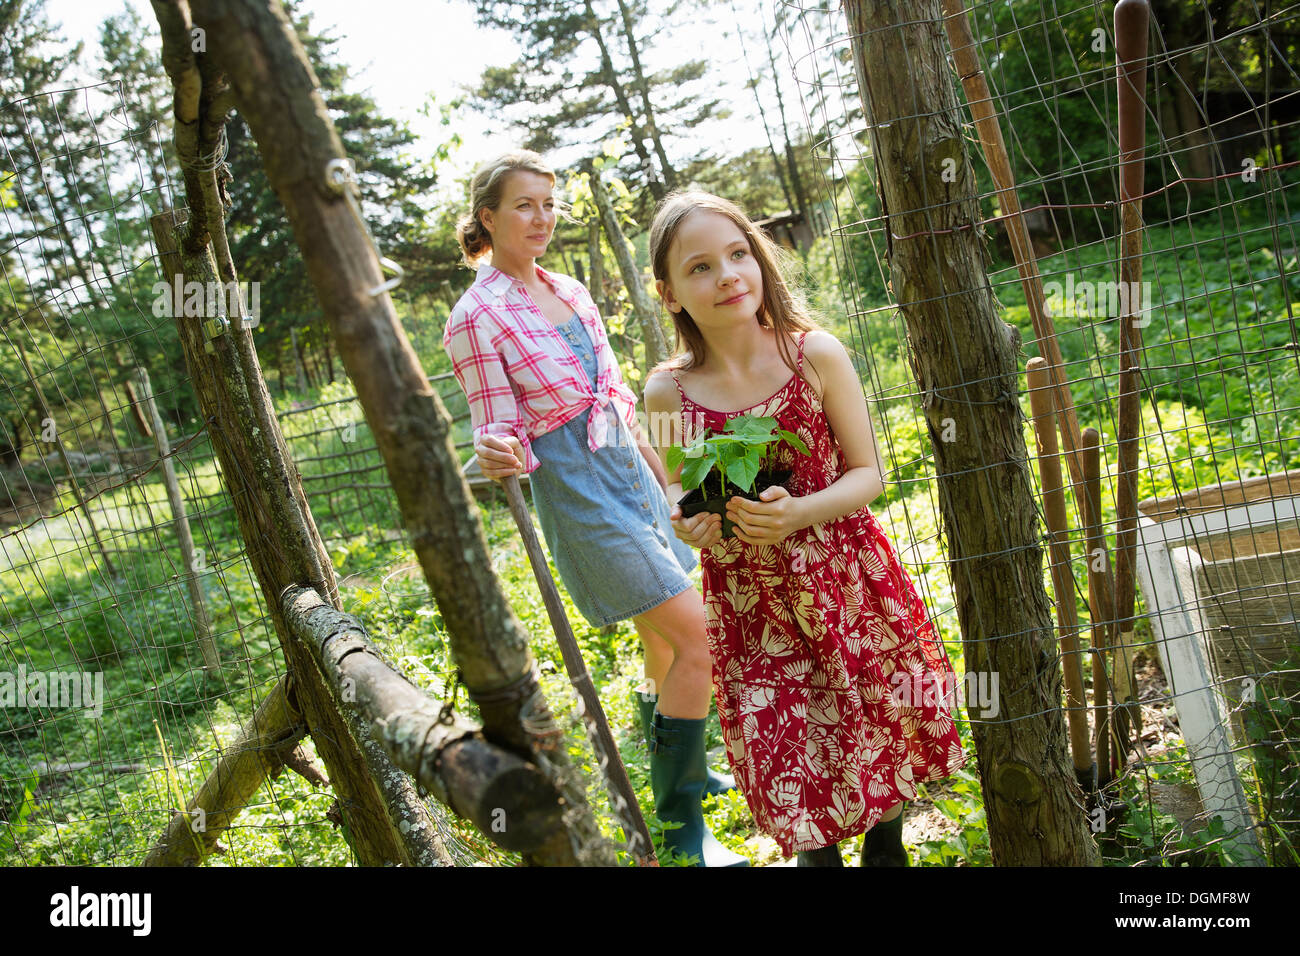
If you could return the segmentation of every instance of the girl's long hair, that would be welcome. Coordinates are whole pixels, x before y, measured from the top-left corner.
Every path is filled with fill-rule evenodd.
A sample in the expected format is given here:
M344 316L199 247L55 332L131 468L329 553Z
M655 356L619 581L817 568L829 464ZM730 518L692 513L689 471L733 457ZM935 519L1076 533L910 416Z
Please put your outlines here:
M712 211L727 217L742 231L759 266L763 285L762 299L756 318L760 325L774 329L780 354L791 371L797 371L797 365L790 352L789 341L793 334L819 328L802 299L786 280L785 273L793 270L793 257L775 243L755 225L738 205L724 198L702 191L678 191L669 195L659 204L650 230L649 249L653 273L656 280L668 281L667 259L670 247L686 217L696 210ZM676 333L674 355L660 365L661 369L686 370L696 367L705 360L705 342L693 318L684 308L670 313Z

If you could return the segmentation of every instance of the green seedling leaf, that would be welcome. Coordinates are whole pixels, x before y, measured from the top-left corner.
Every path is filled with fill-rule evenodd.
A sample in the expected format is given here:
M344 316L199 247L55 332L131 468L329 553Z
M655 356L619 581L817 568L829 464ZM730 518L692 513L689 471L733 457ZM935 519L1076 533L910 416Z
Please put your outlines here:
M777 429L779 436L787 443L804 455L810 455L810 452L806 445L796 434L782 429Z
M748 454L727 464L726 469L727 478L737 487L752 493L755 478L759 470L760 462L759 457L756 453L752 456Z
M682 487L688 490L698 488L716 463L716 455L705 455L697 458L688 459L682 470Z
M771 439L773 432L777 425L777 420L773 417L753 417L746 415L729 419L726 426L729 433L742 441L755 438Z
M667 449L666 456L666 461L667 467L670 472L675 471L681 466L685 457L685 452L681 447L675 445Z

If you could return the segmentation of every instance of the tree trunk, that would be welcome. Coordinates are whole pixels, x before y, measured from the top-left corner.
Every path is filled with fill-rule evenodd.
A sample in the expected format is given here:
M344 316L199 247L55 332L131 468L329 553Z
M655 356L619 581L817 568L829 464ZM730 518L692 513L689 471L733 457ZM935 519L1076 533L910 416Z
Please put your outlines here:
M677 186L677 176L666 155L654 116L648 84L641 65L635 33L631 15L625 0L617 0L633 67L634 85L639 92L643 107L644 125L651 139L666 185L670 191Z
M583 168L587 172L592 195L608 239L619 265L621 274L644 338L647 372L668 357L668 348L662 328L659 323L657 310L647 294L612 205L601 181L599 173L592 164L586 163Z
M344 153L321 97L318 82L280 5L272 0L194 0L195 23L207 31L208 46L234 85L234 100L254 135L269 179L282 202L339 351L386 466L406 528L447 628L451 653L482 716L485 737L543 768L567 800L565 849L537 860L551 863L614 862L612 849L600 834L579 783L573 779L558 728L541 691L527 633L513 613L492 570L492 560L452 443L450 418L421 368L386 293L372 296L367 291L383 283L379 263L363 227L342 193L349 185L332 178L330 164Z
M909 332L909 360L918 383L935 457L940 502L968 671L997 677L1000 697L994 719L971 717L994 862L999 865L1096 865L1099 857L1081 811L1083 800L1068 758L1050 605L1043 582L1043 551L1017 394L1018 333L999 319L981 253L975 177L969 164L938 0L848 0L846 7L854 57L884 204L893 290Z
M651 193L656 203L663 200L667 193L664 183L657 174L654 164L644 146L645 132L636 119L636 114L619 79L603 37L600 22L592 7L591 0L586 0L585 7L589 20L589 31L597 43L601 55L602 75L615 96L619 108L630 121L630 134L633 147L646 174Z
M1166 96L1173 99L1162 111L1170 151L1182 174L1205 179L1215 174L1215 151L1211 143L1207 122L1195 97L1203 75L1205 53L1197 50L1209 39L1207 19L1211 16L1199 5L1190 5L1178 0L1152 0L1151 13L1164 39L1163 48L1170 53L1168 60L1158 64L1158 69L1169 79L1162 84L1165 94L1160 102L1167 103ZM1190 189L1211 189L1212 183L1188 183Z
M327 372L328 382L332 384L335 380L332 349L329 337L325 335L323 343L325 365Z
M790 136L780 81L780 71L778 70L772 45L772 37L764 28L764 34L781 123L787 169L787 177L793 190L795 205L791 208L802 216L805 224L811 233L816 234L811 219L811 209L798 167L797 160Z
M28 359L20 336L12 338L35 399L42 432L47 421L52 425L53 443L67 474L67 481L72 489L79 509L89 528L102 562L102 572L109 577L117 577L117 572L101 537L88 502L81 488L80 483L68 457L66 447L61 435L59 425L45 397Z
M416 799L410 783L387 762L363 751L338 713L308 651L293 639L278 605L278 597L291 584L312 587L339 602L333 570L274 414L251 342L251 331L235 324L205 345L206 328L182 316L175 321L188 369L204 417L211 422L210 433L243 538L295 686L296 697L343 809L361 865L415 865L418 859L406 842L412 834L400 834L389 810ZM219 282L209 246L190 254L174 234L185 211L177 209L151 219L165 279L171 283L179 272L185 281Z
M297 386L301 397L309 391L309 385L302 347L299 339L296 328L290 327L290 335L296 373Z

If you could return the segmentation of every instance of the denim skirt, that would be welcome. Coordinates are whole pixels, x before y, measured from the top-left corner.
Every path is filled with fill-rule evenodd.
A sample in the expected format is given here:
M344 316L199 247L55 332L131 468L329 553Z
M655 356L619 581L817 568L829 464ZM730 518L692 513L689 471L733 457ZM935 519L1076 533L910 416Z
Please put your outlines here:
M667 502L658 482L640 452L628 428L612 406L607 406L610 441L594 453L588 446L586 410L555 430L531 439L539 465L528 477L534 504L552 559L575 605L591 625L601 627L636 616L693 587L687 573L697 565L693 550L673 534ZM591 340L576 313L558 331L582 363L594 390L597 368Z

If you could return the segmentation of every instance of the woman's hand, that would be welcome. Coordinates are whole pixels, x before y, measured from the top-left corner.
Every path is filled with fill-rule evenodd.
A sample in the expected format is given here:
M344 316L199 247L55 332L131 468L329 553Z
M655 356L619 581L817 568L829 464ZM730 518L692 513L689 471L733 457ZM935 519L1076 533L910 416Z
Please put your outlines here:
M706 511L689 517L683 517L679 504L672 504L670 510L670 520L678 538L694 548L701 549L710 547L721 540L721 516Z
M486 477L497 480L512 474L517 474L522 470L523 448L517 437L513 436L500 437L492 435L483 435L476 442L474 448L482 474Z
M791 496L783 486L772 486L761 492L758 502L734 495L727 503L727 517L735 524L734 534L743 542L756 545L775 545L795 531L807 526L804 516L801 498Z

